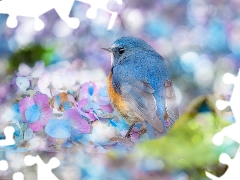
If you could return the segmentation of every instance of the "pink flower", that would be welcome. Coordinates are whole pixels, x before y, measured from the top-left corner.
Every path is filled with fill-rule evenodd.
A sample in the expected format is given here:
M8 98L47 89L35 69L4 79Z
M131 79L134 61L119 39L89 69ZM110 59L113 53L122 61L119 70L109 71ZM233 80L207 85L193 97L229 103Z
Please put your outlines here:
M77 106L76 109L80 112L82 112L80 113L91 121L95 121L97 119L94 114L93 109L89 108L88 105L90 101L87 99L83 99L79 101Z
M71 122L72 127L76 129L81 133L85 134L90 132L91 128L89 123L88 122L81 114L77 108L73 108L68 110L63 113L63 118L64 118Z
M19 104L20 104L20 110L22 118L21 122L27 122L29 128L30 128L34 131L38 131L42 130L45 125L47 124L48 120L52 118L52 109L49 105L48 99L47 95L39 93L36 93L33 98L31 97L26 97L22 99L21 100Z

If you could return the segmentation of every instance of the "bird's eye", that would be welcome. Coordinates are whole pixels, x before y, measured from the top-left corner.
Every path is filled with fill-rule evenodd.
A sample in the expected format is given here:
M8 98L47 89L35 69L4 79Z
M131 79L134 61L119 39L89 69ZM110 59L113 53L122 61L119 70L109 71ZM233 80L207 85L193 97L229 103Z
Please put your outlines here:
M119 54L123 54L125 50L124 48L119 48L118 50Z

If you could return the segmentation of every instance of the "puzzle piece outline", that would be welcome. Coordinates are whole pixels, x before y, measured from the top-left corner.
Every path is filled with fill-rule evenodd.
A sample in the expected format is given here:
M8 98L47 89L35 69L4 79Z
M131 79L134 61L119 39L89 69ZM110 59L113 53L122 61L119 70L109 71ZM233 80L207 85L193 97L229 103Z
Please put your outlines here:
M240 90L240 69L236 77L230 76L229 82L234 84L234 88L232 92L232 97L231 95L230 101L221 101L221 100L216 102L216 105L220 107L221 109L222 110L228 106L230 106L232 110L232 112L235 118L236 122L224 128L219 132L215 134L212 140L215 145L219 146L223 143L224 139L224 137L227 137L239 143L240 144L240 134L239 130L240 126L240 114L238 108L237 108L240 101ZM240 176L240 171L236 168L240 166L240 145L238 149L238 150L234 158L232 160L229 155L225 153L222 153L219 158L219 161L224 164L228 165L228 169L227 170L221 177L217 177L207 171L205 172L207 177L213 180L227 180L229 179L236 180L232 178L239 178ZM227 80L226 77L225 80Z
M52 157L48 162L46 165L38 154L37 156L28 155L24 157L24 164L27 166L33 166L35 163L37 166L37 179L40 180L50 179L53 180L60 180L53 174L52 169L58 168L56 167L60 166L60 162L56 157ZM6 171L9 167L8 162L5 160L0 160L0 164L1 166L0 171ZM17 172L12 175L13 180L23 180L24 178L24 174L21 172Z
M16 0L3 0L1 1L0 2L0 14L8 14L9 16L6 23L8 27L13 28L17 27L18 23L17 16L30 17L34 18L35 22L34 24L36 32L37 31L39 31L43 29L45 25L44 23L39 17L52 9L55 9L60 18L68 24L71 28L75 29L79 26L80 22L77 18L73 17L69 17L70 12L75 1L76 0L61 0L60 4L59 1L53 0L20 0L22 1Z
M6 171L8 168L8 162L7 161L3 159L4 160L0 160L0 171Z
M15 144L15 140L13 139L13 135L15 131L15 130L12 126L8 126L4 128L4 132L5 138L4 140L0 140L0 148L4 147L5 146L13 145Z
M38 154L37 156L28 155L24 157L24 162L26 166L31 166L35 164L37 164L37 179L40 180L45 180L47 176L47 179L56 180L58 180L58 178L53 174L52 169L54 169L60 166L60 162L56 157L52 157L46 165Z
M37 170L38 180L45 180L46 176L47 177L52 180L58 180L58 178L52 173L52 169L53 169L57 168L60 164L60 162L56 157L52 157L46 165L42 160L38 154L36 157L29 155L27 157L26 155L24 159L26 167L27 166L31 166L35 164L37 164L38 168ZM14 145L15 143L14 138L13 140L13 135L15 131L15 130L12 126L8 126L4 128L4 132L5 138L6 139L0 140L0 148L3 148L7 146ZM22 180L24 179L24 175L20 172L17 172L12 175L13 180ZM3 169L0 168L0 171L6 171L8 168L8 162L5 160L0 160L0 163Z
M229 165L227 170L221 177L217 177L212 174L208 172L206 172L206 175L207 177L212 179L213 180L230 180L228 179L234 180L238 180L238 179L240 176L240 172L238 168L240 165L240 148L239 148L234 158L232 160L229 155L225 153L222 153L219 158L219 161L223 164ZM237 177L237 179L232 179L235 177Z
M110 0L100 0L102 1L98 0L75 0L77 1L85 3L91 6L90 7L87 11L86 14L86 15L89 19L93 19L96 18L98 9L101 9L111 14L111 16L107 29L108 30L112 29L113 26L116 19L118 15L118 13L113 11L110 11L107 7L108 4ZM120 6L123 3L122 0L115 0Z
M54 9L62 20L66 22L68 26L74 29L78 28L80 24L80 20L75 17L68 17L73 7L75 1L82 2L90 5L90 7L86 13L86 16L90 19L94 19L97 15L97 9L101 9L111 14L111 17L107 29L108 30L112 29L118 15L118 12L110 11L107 7L107 5L110 0L59 0L44 0L20 0L22 1L16 0L2 0L0 3L0 14L8 14L9 16L7 19L6 23L8 27L13 28L17 27L18 23L17 16L29 17L34 18L34 27L36 31L42 30L45 26L44 22L40 18L40 16L53 9ZM120 5L123 3L122 0L114 0Z

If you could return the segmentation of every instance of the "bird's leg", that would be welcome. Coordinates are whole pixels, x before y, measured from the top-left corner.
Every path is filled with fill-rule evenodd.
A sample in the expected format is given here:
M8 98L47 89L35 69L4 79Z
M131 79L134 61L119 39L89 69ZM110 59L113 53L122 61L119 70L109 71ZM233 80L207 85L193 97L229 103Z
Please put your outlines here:
M136 123L138 122L136 121L134 121L132 125L130 127L128 131L125 136L125 138L130 138L131 134L130 136L131 131Z
M147 132L147 131L146 127L142 127L138 133L139 135L140 138L141 136L141 135Z

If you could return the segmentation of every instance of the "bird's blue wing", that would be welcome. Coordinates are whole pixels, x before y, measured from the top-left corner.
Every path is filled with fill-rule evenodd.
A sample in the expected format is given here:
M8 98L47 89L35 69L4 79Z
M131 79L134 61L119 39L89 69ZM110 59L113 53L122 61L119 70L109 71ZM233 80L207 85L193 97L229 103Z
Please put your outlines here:
M129 84L131 83L126 83L121 85L120 90L121 90L121 94L124 100L128 105L135 113L137 117L138 117L144 121L146 121L155 129L160 132L163 132L164 128L164 126L157 113L157 110L156 101L153 95L154 90L153 89L150 85L149 83L144 82L140 81L136 81L136 82Z
M168 80L166 80L164 84L165 88L165 104L167 117L170 123L169 128L174 124L179 117L179 113L177 105L176 97L173 86L172 87L172 82Z

